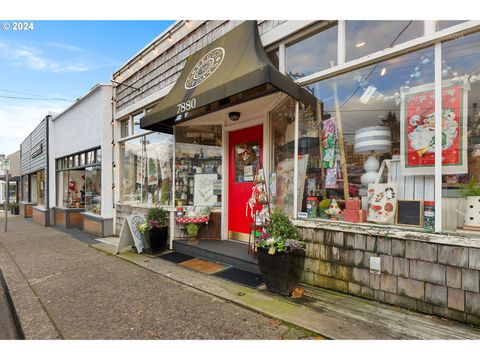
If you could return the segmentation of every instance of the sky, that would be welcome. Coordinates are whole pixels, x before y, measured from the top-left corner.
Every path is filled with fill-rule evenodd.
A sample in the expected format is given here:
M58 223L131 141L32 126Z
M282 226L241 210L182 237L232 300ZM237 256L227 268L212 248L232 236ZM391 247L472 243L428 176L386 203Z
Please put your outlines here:
M21 31L6 30L2 27L0 31L0 154L9 154L18 150L22 141L50 111L59 112L71 105L73 101L86 93L97 83L107 83L111 78L112 73L118 69L128 60L175 21L111 21L33 21L33 30Z

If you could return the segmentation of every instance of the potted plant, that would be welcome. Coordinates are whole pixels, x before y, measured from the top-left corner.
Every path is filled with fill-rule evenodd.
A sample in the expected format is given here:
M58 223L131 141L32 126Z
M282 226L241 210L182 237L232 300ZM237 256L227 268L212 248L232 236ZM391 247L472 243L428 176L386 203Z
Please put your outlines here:
M197 238L199 231L199 225L195 223L188 223L186 226L187 234L189 235L190 239L189 241L193 243L198 243L198 239Z
M460 212L457 208L457 212L464 216L464 228L472 230L480 230L480 184L476 183L475 178L472 177L468 183L461 186L460 191L461 196L466 197L465 212Z
M168 212L159 207L153 207L148 209L145 222L138 225L137 229L143 234L145 246L145 252L151 254L164 250L166 247L168 239Z
M299 239L298 231L291 222L287 214L281 210L276 209L272 213L271 219L266 225L256 242L256 246L258 251L258 260L261 273L268 290L288 297L298 285L303 271L304 257L304 242Z

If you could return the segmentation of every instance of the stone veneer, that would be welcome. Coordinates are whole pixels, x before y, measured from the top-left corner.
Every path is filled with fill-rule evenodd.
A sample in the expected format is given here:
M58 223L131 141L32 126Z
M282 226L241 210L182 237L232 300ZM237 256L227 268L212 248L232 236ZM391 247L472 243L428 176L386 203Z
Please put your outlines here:
M302 281L308 284L407 308L424 313L436 315L460 321L480 325L480 240L449 236L363 225L334 224L328 221L295 221L306 244L306 257ZM381 257L381 274L372 274L368 268L371 256Z

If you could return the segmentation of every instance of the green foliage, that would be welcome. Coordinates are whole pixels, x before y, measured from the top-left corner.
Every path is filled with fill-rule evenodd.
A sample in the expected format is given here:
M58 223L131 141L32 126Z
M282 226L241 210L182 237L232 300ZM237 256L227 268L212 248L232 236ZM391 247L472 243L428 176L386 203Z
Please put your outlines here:
M153 220L157 222L159 227L160 226L168 226L168 212L163 209L164 208L158 207L153 207L148 209L146 217L146 221L149 222Z
M319 207L321 209L327 209L329 208L331 204L331 200L329 199L325 199L321 201L320 200Z
M474 178L473 176L467 184L463 184L460 190L460 194L465 197L474 196L480 196L480 184L476 183Z
M193 223L189 223L186 225L186 229L189 236L197 236L199 232L199 226L197 224Z
M265 231L272 237L278 240L291 240L298 239L298 232L295 226L291 222L287 214L281 209L276 209L272 211L271 221L266 225Z
M140 224L139 225L138 223L137 228L140 233L145 233L148 229L149 231L149 224L146 222Z

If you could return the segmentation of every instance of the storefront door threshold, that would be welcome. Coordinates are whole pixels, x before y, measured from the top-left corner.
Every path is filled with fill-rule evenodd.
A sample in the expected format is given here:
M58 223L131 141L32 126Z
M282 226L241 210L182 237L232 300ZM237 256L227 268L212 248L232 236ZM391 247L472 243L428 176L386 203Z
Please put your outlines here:
M231 265L241 270L253 272L258 274L260 273L257 258L253 258L253 254L248 252L248 244L243 243L231 240L225 240L221 241L217 240L200 240L198 244L192 244L187 241L189 240L173 240L173 250L177 252L218 262Z

